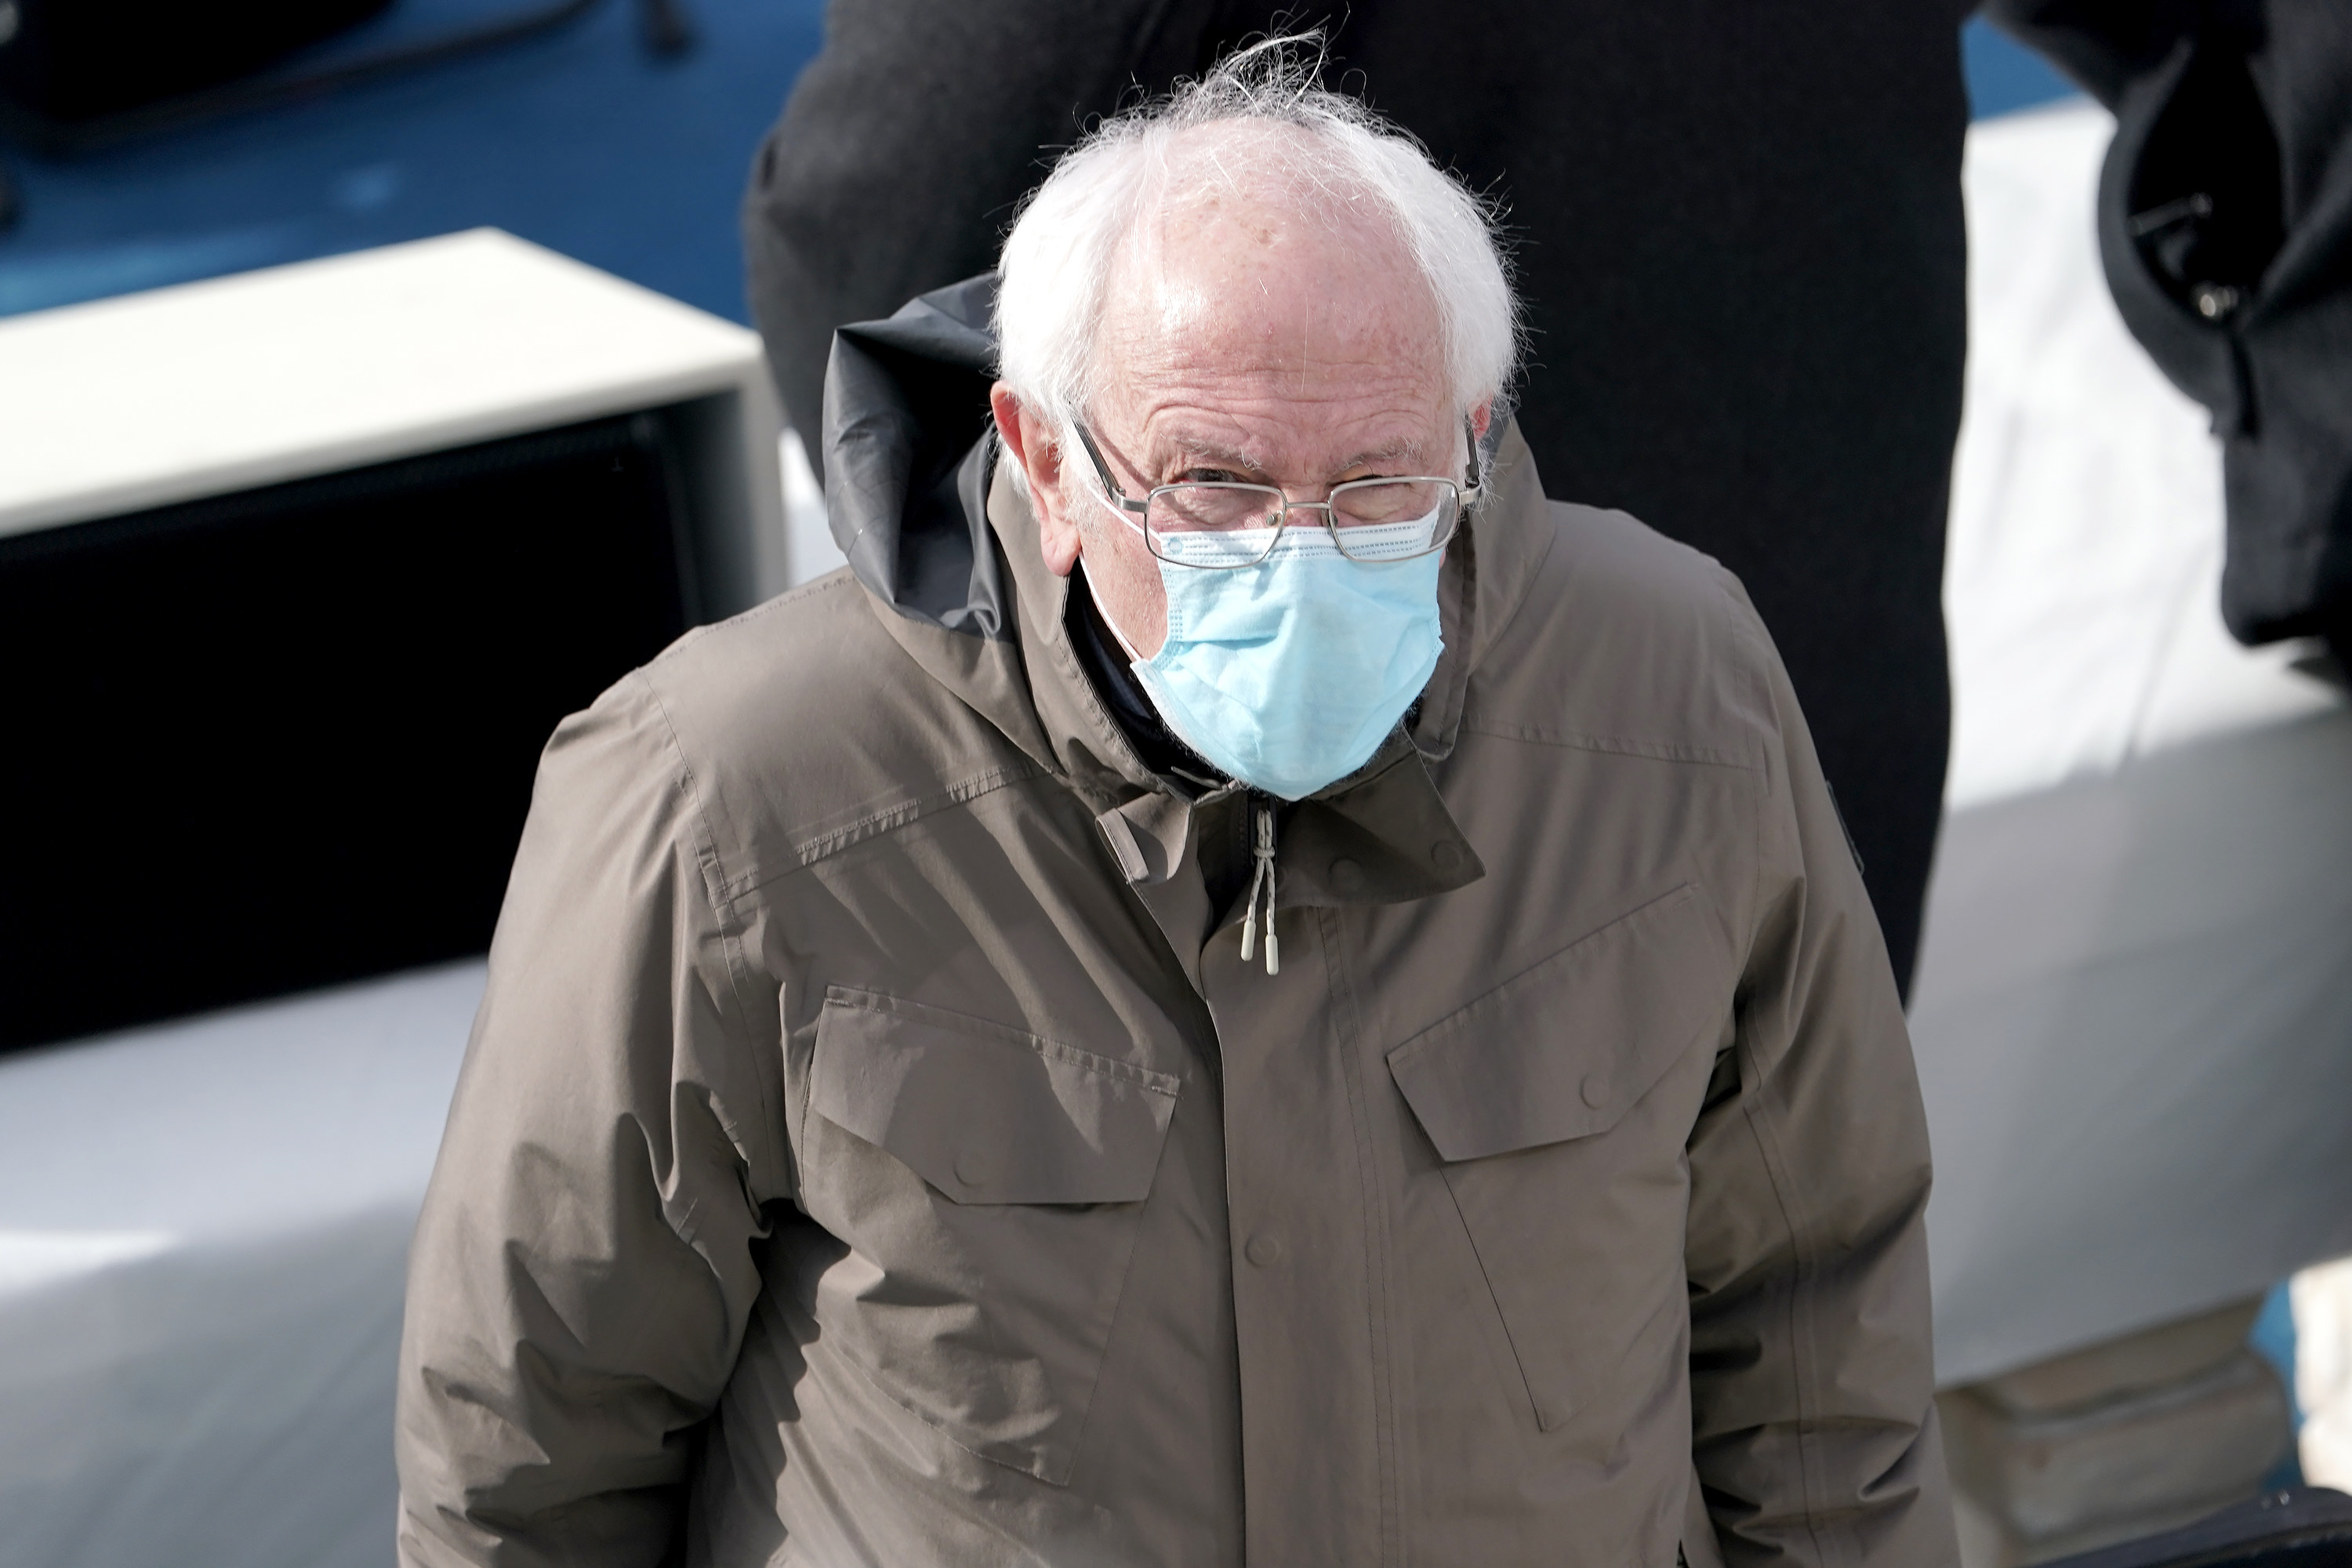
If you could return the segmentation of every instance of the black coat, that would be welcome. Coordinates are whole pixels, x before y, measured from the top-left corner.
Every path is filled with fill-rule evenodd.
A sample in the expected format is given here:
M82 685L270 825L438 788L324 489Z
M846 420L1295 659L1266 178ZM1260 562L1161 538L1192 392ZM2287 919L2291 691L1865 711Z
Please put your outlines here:
M1329 84L1356 92L1424 141L1441 163L1507 203L1518 277L1535 334L1518 416L1553 497L1621 508L1717 557L1741 576L1780 645L1858 849L1897 973L1908 976L1940 805L1949 717L1940 597L1944 524L1963 354L1964 238L1958 168L1968 114L1957 47L1962 5L1863 0L1668 0L1637 6L1587 0L1493 0L1475 5L1362 0L1332 19ZM835 325L886 315L912 295L989 268L1017 202L1092 117L1115 109L1135 84L1157 90L1274 22L1274 5L1213 0L835 0L825 49L807 69L758 160L745 213L753 304L795 426L815 431L828 342ZM1321 6L1290 5L1291 26L1324 21Z
M2221 605L2230 629L2249 644L2314 633L2352 647L2352 2L2331 0L1993 0L1990 9L2003 26L2052 55L2119 116L2099 190L2098 226L2106 275L2124 319L2168 376L2213 413L2223 444L2229 534Z

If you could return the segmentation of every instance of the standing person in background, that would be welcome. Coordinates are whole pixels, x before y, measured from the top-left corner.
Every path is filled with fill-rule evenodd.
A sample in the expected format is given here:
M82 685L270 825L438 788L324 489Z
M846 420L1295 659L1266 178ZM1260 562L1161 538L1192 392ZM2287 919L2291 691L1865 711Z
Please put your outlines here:
M1277 23L1326 29L1328 80L1346 86L1426 143L1437 162L1507 207L1532 341L1517 416L1551 496L1623 509L1722 561L1745 583L1784 658L1854 844L1897 976L1908 984L1940 806L1950 712L1940 598L1944 523L1963 359L1964 237L1958 173L1967 114L1956 34L1966 6L1821 0L1797 9L1718 0L1632 7L1577 0L1502 0L1472 8L1407 1L1344 10L1223 0L1036 0L977 6L940 0L865 0L831 7L827 37L757 160L744 215L752 302L793 422L814 447L832 331L988 268L1019 203L1067 143L1138 85L1156 92Z
M2094 0L1989 0L1986 9L2002 26L2044 51L2118 116L2098 193L2098 236L2108 282L2125 322L2173 384L2210 410L2221 442L2228 534L2221 610L2231 631L2249 646L2315 635L2328 640L2340 667L2352 651L2352 8L2340 0L2203 0L2104 5Z

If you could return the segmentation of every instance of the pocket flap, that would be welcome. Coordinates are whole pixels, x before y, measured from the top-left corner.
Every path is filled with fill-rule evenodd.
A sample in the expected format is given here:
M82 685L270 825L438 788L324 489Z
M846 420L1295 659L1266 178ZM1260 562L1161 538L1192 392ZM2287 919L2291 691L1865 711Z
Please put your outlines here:
M1727 942L1695 887L1685 884L1588 935L1406 1041L1387 1055L1393 1079L1439 1153L1447 1162L1466 1160L1582 1137L1608 1130L1647 1092L1728 1002Z
M1072 1205L1139 1202L1147 1196L1181 1083L1176 1079L996 1024L874 993L830 986L819 1020L811 1082L811 1109L897 1158L939 1191L959 1204Z

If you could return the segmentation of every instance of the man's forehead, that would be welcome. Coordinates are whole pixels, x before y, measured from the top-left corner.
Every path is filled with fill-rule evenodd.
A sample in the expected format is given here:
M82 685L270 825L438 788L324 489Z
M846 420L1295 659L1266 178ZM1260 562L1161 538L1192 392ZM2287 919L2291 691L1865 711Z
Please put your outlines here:
M1307 182L1228 171L1216 181L1191 189L1161 187L1116 252L1104 300L1106 325L1128 337L1161 336L1184 340L1265 341L1276 344L1304 337L1421 339L1434 348L1439 329L1435 302L1418 264L1388 215L1369 201L1349 201Z
M1097 346L1103 394L1136 460L1153 468L1189 464L1267 472L1300 467L1346 468L1423 456L1446 428L1447 381L1441 320L1426 280L1385 214L1324 195L1285 200L1286 181L1256 176L1237 163L1213 181L1169 195L1144 213L1119 252L1108 282ZM1249 150L1238 145L1217 150L1233 162Z

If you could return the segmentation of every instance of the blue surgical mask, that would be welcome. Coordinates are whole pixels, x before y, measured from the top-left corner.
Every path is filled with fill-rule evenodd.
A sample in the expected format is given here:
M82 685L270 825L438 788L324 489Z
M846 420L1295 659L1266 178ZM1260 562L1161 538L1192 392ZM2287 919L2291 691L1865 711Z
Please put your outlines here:
M1444 650L1436 592L1443 552L1432 552L1392 562L1363 562L1344 557L1323 528L1297 524L1285 529L1264 562L1243 568L1210 569L1160 560L1168 608L1166 642L1155 656L1131 666L1170 729L1205 760L1246 784L1285 799L1301 799L1366 763L1424 687ZM1183 559L1213 560L1264 551L1270 529L1162 539L1162 546ZM1423 521L1394 526L1400 539L1428 532Z

